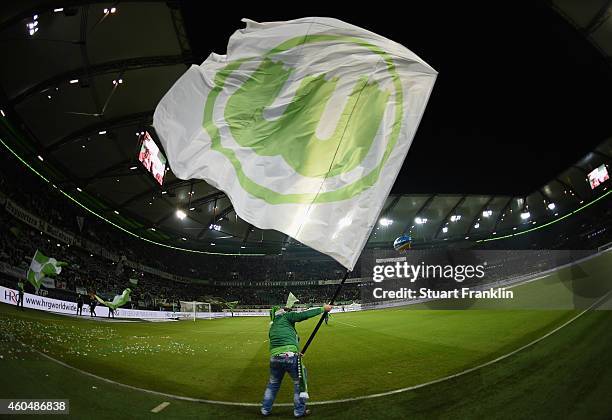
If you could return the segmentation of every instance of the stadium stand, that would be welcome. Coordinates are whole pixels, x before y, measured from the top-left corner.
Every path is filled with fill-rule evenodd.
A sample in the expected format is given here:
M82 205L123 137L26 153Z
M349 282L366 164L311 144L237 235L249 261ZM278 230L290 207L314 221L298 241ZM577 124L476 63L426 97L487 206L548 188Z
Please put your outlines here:
M111 297L130 285L134 289L131 306L146 309L172 309L181 300L198 300L212 302L219 310L227 308L223 302L238 301L241 308L256 308L281 302L290 290L299 296L302 304L320 303L332 294L334 285L324 283L341 277L342 271L336 262L318 255L269 255L260 257L214 256L187 253L152 245L123 233L106 223L86 214L59 194L20 168L2 168L0 175L0 201L5 204L0 211L0 262L3 268L1 284L14 287L15 275L26 272L32 256L37 249L68 264L54 288L42 291L52 297L75 301L79 290ZM477 250L523 249L574 250L563 254L545 251L519 253L514 257L507 253L488 265L487 278L494 282L512 276L523 276L543 271L584 256L612 240L612 210L603 203L583 210L583 217L574 218L539 231L539 235L524 235L511 240L485 242L472 245ZM55 229L55 236L36 229L13 215L5 203L12 203ZM337 301L346 303L357 302L360 298L360 286L369 280L349 282ZM77 239L72 246L58 239L58 232L65 232ZM361 263L349 277L361 279ZM20 183L8 182L15 178L21 179Z

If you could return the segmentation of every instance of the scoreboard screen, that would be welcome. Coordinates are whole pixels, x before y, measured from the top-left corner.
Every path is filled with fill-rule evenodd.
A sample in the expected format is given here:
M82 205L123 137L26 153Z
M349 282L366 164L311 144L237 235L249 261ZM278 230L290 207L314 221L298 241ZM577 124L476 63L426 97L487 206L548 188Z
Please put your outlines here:
M166 158L160 150L156 143L153 140L149 132L146 131L142 137L142 141L138 159L143 165L152 175L159 184L163 186L163 181L165 173L166 162Z
M595 169L588 174L589 183L592 189L595 189L609 179L609 174L607 170L606 165L604 164Z

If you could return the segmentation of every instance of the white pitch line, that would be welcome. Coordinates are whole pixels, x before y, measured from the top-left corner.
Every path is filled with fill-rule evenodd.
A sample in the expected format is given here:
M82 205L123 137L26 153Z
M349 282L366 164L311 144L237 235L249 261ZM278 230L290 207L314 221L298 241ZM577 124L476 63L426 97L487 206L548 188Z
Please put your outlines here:
M335 400L319 401L308 402L308 405L322 405L343 403L388 396L426 387L435 384L451 379L456 378L496 363L532 346L552 335L573 322L584 314L604 301L612 294L611 290L590 306L563 324L548 333L513 351L497 358L461 372L424 383L385 392ZM254 407L259 407L262 403L234 402L202 399L171 394L142 388L114 381L83 370L70 365L43 353L29 346L34 352L44 357L65 367L76 371L87 376L92 377L101 381L133 390L171 398L178 400L202 403L231 406ZM292 407L293 403L280 403L275 406ZM16 339L22 345L27 346L26 344Z
M340 321L339 321L336 319L334 319L333 322L345 325L352 327L357 328L358 326L348 323Z
M162 402L162 403L152 409L151 410L152 413L158 413L165 409L166 407L170 405L170 403L168 402Z

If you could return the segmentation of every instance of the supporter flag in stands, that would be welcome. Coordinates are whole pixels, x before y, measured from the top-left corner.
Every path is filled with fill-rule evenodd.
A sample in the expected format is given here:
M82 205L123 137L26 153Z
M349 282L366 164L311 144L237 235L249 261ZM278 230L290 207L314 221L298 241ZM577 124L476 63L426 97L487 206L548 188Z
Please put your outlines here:
M50 276L55 276L61 274L61 267L68 264L64 262L58 261L54 258L50 258L46 256L41 252L37 250L32 260L29 268L27 272L27 280L38 290L42 284L43 285L45 277Z
M77 221L77 224L79 228L79 231L82 232L84 225L84 217L80 216L78 216L76 217Z
M354 266L376 221L411 144L436 79L437 72L404 46L364 29L330 18L305 18L285 22L257 23L246 19L246 28L238 30L230 38L226 55L211 54L202 65L191 67L164 96L154 112L154 126L167 154L174 174L181 179L201 178L228 195L238 216L261 229L276 229L321 252L328 254L350 269Z

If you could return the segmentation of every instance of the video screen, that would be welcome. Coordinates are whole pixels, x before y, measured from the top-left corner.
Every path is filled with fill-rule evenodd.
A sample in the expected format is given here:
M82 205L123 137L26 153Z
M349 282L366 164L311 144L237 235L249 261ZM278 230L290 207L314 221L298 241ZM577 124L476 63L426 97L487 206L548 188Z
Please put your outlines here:
M142 143L138 159L143 165L153 176L160 185L163 185L163 181L165 173L166 162L166 158L151 137L149 133L145 131L144 135L142 137Z
M592 171L588 175L589 182L591 189L595 189L609 179L609 174L605 165L602 165Z

